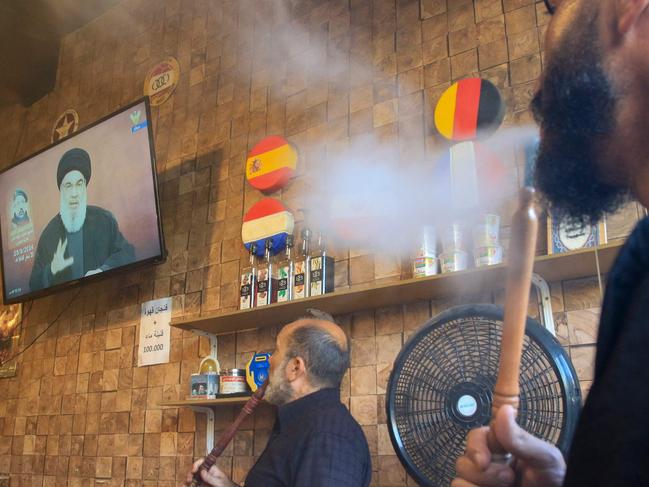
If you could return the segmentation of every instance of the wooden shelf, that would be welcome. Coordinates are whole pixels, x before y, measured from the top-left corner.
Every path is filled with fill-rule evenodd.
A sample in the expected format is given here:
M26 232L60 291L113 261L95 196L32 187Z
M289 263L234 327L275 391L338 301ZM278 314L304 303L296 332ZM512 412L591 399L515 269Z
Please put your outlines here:
M251 396L249 395L236 395L232 397L226 397L222 396L214 399L197 399L189 400L167 401L162 401L158 403L160 406L179 407L186 407L193 406L206 407L224 405L244 404Z
M406 303L423 299L432 299L457 294L469 294L481 291L503 289L505 276L505 264L473 269L455 273L439 275L426 278L404 280L376 285L359 286L320 296L275 304L260 308L172 320L171 325L186 330L200 330L215 334L284 324L307 314L308 308L316 308L333 315L344 314L374 308ZM608 272L623 242L616 242L595 248L580 250L568 253L536 257L534 271L549 282L574 279L597 275L597 260L599 260L599 269L602 274Z

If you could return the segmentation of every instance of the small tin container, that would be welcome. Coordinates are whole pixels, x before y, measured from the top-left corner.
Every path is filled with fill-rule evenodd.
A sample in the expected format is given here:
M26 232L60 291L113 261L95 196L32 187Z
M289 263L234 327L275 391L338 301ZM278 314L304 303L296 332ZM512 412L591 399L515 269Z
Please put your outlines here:
M440 262L442 273L447 273L461 271L467 269L468 261L468 256L467 252L461 251L455 251L453 252L447 252L443 253L440 257Z
M418 278L436 275L438 274L438 259L435 257L416 257L413 261L413 277Z
M503 250L502 246L498 245L494 245L490 246L479 247L474 250L474 261L476 267L481 267L499 264L501 264L503 260Z
M220 390L221 394L225 394L244 393L248 391L248 388L246 380L246 371L243 369L225 369L220 376Z
M208 373L194 374L191 375L191 384L190 395L192 399L214 398L219 392L219 375L213 372Z

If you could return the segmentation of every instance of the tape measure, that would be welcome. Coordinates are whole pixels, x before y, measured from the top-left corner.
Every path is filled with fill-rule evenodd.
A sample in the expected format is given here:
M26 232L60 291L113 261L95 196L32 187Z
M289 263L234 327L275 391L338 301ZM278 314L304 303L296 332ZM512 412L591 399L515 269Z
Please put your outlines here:
M269 360L270 360L271 353L255 353L246 366L246 376L247 382L253 392L256 391L259 386L261 386L268 377L270 364Z

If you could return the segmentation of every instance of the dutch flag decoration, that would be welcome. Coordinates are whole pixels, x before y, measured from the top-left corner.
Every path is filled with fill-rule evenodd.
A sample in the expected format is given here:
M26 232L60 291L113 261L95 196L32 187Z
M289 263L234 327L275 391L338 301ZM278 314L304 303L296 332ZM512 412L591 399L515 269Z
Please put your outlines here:
M252 206L248 212L244 215L242 229L242 239L246 248L249 250L252 243L257 243L257 250L256 254L259 256L264 256L265 242L269 238L273 241L272 253L275 254L285 248L287 235L292 234L294 227L294 217L279 200L271 198L264 198Z

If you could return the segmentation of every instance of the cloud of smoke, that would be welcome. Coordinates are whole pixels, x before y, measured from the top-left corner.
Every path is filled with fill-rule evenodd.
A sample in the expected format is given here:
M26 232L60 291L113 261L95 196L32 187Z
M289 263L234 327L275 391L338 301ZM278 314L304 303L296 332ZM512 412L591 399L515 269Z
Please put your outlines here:
M538 136L536 127L502 128L494 135L480 142L481 149L466 144L450 150L451 143L433 153L429 151L415 160L403 160L404 145L410 140L422 144L435 128L425 126L423 113L410 117L410 123L401 123L400 102L395 105L398 137L386 137L376 128L358 136L348 132L342 141L336 139L333 150L326 150L326 159L317 161L318 169L309 167L304 176L308 190L299 195L305 212L305 224L346 246L407 254L415 247L422 225L432 225L442 229L457 220L470 225L483 212L498 212L511 199L522 182L523 148ZM291 2L287 0L272 0L265 2L246 0L249 10L256 12L254 41L267 55L254 56L261 60L273 57L276 89L269 90L271 98L275 92L280 102L289 94L307 90L307 103L311 94L324 90L331 105L332 94L341 93L345 96L355 87L385 81L374 76L377 71L372 53L373 40L355 43L355 36L363 40L359 31L350 28L349 2L323 2L319 7L300 8L309 2ZM393 85L406 94L420 90L416 76L411 82L400 77ZM308 142L325 145L324 139ZM257 65L253 59L253 80ZM391 41L396 49L396 37Z

